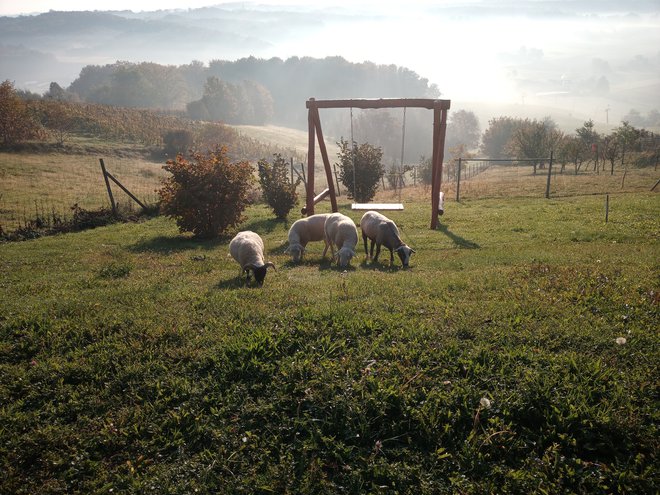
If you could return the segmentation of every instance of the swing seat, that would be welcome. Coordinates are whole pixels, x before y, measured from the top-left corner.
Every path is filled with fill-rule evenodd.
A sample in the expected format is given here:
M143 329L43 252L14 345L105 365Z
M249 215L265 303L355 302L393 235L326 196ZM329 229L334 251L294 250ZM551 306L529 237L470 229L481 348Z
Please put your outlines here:
M404 207L402 203L354 203L350 206L352 210L404 210Z

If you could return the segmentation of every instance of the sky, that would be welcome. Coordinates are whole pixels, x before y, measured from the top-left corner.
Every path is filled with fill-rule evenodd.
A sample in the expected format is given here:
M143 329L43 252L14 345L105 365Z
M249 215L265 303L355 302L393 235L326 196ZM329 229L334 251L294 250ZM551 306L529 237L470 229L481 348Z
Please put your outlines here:
M135 12L168 9L189 9L228 3L241 3L218 0L167 0L145 1L116 0L61 0L0 0L0 15L5 16L46 12L51 10L64 11L73 11L96 10L104 11L111 10L131 10ZM310 5L314 0L259 0L255 3L269 5ZM395 5L400 2L389 0L380 1L376 0L344 1L340 0L332 3L339 4L352 4L359 3L365 6L384 5ZM408 0L409 3L431 4L434 0Z
M113 10L152 11L163 9L188 9L221 4L284 6L301 9L325 9L334 19L306 29L295 29L258 53L243 53L235 56L280 57L301 56L322 57L339 55L352 62L370 61L379 64L393 64L408 68L438 85L444 97L455 99L525 103L537 97L545 98L548 102L572 106L571 100L557 101L565 83L573 88L605 75L611 82L612 95L625 95L629 85L639 84L647 88L660 87L660 69L654 74L655 67L660 67L660 0L457 0L255 0L246 2L222 0L160 0L156 1L104 0L0 0L0 16L30 14L50 11ZM649 63L651 72L623 74L636 56ZM615 101L605 102L598 100L590 111L602 112L606 104L616 105ZM194 59L209 62L196 54L189 59L167 63L187 63ZM621 112L628 111L633 104L627 101L619 106ZM544 87L534 84L540 80L555 82ZM112 63L116 60L98 60L93 63ZM132 60L128 52L121 60ZM639 12L623 11L638 8Z

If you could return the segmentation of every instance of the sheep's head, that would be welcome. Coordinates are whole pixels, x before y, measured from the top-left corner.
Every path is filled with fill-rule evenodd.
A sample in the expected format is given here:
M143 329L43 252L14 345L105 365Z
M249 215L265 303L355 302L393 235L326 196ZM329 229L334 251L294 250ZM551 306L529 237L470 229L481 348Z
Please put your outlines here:
M355 251L353 249L346 247L342 247L336 254L335 256L340 267L343 268L347 267L350 262L351 258L356 255Z
M403 267L408 268L411 255L416 252L407 245L403 244L398 248L395 251L399 257L402 263Z
M246 271L251 270L254 274L257 285L262 286L267 273L267 268L270 267L276 269L274 264L272 262L268 262L264 265L260 266L256 266L253 264L249 264L245 266L244 270Z
M296 243L291 245L287 248L287 252L292 256L292 261L297 263L301 261L303 256L304 251L304 247L300 244Z

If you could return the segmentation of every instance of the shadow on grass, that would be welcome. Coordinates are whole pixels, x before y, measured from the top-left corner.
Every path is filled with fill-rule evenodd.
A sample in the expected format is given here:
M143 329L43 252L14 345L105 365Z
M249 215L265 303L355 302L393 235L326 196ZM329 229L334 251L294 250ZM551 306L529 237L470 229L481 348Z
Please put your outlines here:
M385 262L379 261L375 262L371 262L364 259L360 265L361 268L366 270L377 271L384 273L395 273L401 271L405 271L410 270L410 267L406 268L399 264L397 264L395 260L394 266L389 264L389 260Z
M474 242L457 235L450 231L446 225L440 224L437 229L448 237L458 246L462 248L471 249L479 249L480 245Z
M234 290L244 288L262 288L256 284L253 278L250 283L251 284L247 284L244 276L242 277L233 277L229 279L221 281L215 285L215 289L228 290ZM267 277L265 282L267 284Z
M208 250L215 249L218 245L229 242L230 238L224 236L213 239L201 239L179 235L174 237L164 236L159 236L138 242L129 248L130 251L137 252L152 252L165 254L167 253L178 252L200 248Z
M286 219L268 218L270 219L265 219L250 221L248 220L244 225L241 230L250 230L257 233L261 235L265 233L270 233L275 230L278 226L283 225L286 230L288 230L290 226L290 222Z

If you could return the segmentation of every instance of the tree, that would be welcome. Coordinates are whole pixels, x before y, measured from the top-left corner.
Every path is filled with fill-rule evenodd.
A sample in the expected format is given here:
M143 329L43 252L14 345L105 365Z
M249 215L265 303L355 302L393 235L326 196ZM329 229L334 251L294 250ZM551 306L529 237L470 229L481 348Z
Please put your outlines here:
M640 130L631 125L627 121L623 121L621 126L614 130L621 144L621 162L624 163L625 155L626 151L630 151L634 150L639 140L641 134Z
M543 164L545 160L557 147L563 136L563 133L557 129L556 124L549 117L541 121L525 119L520 125L514 133L510 142L511 149L517 158L531 160L533 165L535 175L538 166Z
M448 123L445 144L445 149L449 150L458 146L462 145L468 150L476 148L479 144L480 135L479 122L473 111L460 110L450 114L450 118Z
M375 195L379 182L384 174L384 169L381 162L383 153L381 149L366 143L359 145L354 141L351 148L348 142L342 139L338 144L340 149L338 153L340 171L339 176L340 180L348 190L348 196L358 202L370 202Z
M601 152L603 159L607 159L611 165L611 176L614 172L614 166L615 162L620 155L622 150L621 147L621 141L615 132L609 135L604 137L601 142Z
M263 192L264 198L275 214L278 219L285 219L292 208L296 205L298 198L296 190L300 183L300 177L296 182L291 183L288 176L288 162L279 154L275 154L273 164L269 163L265 158L258 161L259 175L260 184Z
M243 220L242 214L248 204L248 194L253 178L253 169L247 161L230 162L226 147L221 147L203 154L193 151L190 162L180 154L173 160L169 160L163 168L172 174L163 181L163 186L158 192L161 202L161 208L164 214L175 219L180 230L193 232L197 237L210 238L220 235L228 229L237 225Z
M17 94L12 83L8 79L0 84L0 136L3 145L9 145L31 139L42 139L44 135L43 129L36 118L30 110L27 105Z
M55 138L59 145L63 145L66 140L75 129L80 119L80 108L78 105L58 100L45 99L40 103L39 108L40 120L43 125Z
M593 121L590 119L585 122L581 128L576 129L577 135L584 149L586 156L594 156L595 163L595 167L597 167L598 161L598 147L600 139L600 135L595 130Z
M509 117L501 117L489 120L489 126L482 135L480 152L491 158L496 159L510 158L509 148L509 144L514 134L522 123L522 120Z

